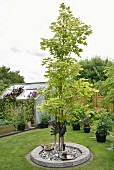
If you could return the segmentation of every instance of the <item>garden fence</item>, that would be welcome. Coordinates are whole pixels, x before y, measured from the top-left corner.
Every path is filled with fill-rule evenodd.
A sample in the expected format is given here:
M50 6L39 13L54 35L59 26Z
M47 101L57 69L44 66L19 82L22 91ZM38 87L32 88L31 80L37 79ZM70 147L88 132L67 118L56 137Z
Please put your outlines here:
M95 93L94 94L92 98L92 100L93 106L99 108L100 107L104 108L104 106L103 102L104 96L102 96L98 93L97 92ZM108 103L107 105L107 109L111 111L113 114L114 112L114 104L112 103ZM77 99L77 98L75 99L85 104L87 104L87 101L83 98Z
M93 103L94 107L99 107L97 108L102 107L104 106L103 103L104 96L98 95L100 94L96 92L93 96ZM108 103L107 105L107 109L114 113L114 104L112 103Z

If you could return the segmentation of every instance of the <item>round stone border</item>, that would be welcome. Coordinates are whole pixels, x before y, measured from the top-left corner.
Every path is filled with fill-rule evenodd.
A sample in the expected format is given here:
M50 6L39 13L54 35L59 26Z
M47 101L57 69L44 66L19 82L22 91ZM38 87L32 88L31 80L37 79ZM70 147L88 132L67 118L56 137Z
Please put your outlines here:
M80 154L82 155L73 160L57 161L52 161L46 160L42 158L41 157L39 154L43 149L42 146L39 146L35 148L35 149L31 151L30 156L31 161L36 164L41 166L53 168L63 168L72 167L76 166L81 165L90 160L91 158L91 151L90 153L89 149L82 145L74 143L65 143L66 145L67 146L76 148L80 150L82 154Z

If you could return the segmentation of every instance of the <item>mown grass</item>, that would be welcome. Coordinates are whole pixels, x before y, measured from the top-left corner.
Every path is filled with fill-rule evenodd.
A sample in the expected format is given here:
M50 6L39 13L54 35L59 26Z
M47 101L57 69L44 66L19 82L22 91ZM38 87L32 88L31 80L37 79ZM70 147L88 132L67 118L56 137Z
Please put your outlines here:
M50 135L50 128L46 128L48 129L39 129L28 131L11 136L5 137L0 139L0 170L43 170L50 169L52 168L48 168L37 166L32 165L31 163L26 160L25 156L33 149L39 145L43 144L52 143L53 141L53 136ZM92 131L88 134L87 134L83 132L83 129L79 131L73 131L71 127L69 126L68 125L67 130L67 131L65 135L65 142L72 142L81 144L89 148L93 155L93 160L88 163L83 165L83 166L78 167L68 168L68 170L97 170L114 170L114 150L112 151L107 150L106 148L113 146L114 146L114 137L110 136L107 137L107 139L106 143L100 143L96 142L95 135Z

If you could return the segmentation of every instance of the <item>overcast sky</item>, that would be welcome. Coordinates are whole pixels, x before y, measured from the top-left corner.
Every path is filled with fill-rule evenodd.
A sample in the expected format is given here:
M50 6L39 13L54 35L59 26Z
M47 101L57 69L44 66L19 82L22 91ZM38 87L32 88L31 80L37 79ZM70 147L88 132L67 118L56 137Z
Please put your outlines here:
M4 65L11 68L11 70L19 70L21 75L25 77L25 82L32 82L45 81L44 76L45 69L41 65L42 59L47 56L47 52L40 49L40 42L41 38L51 38L51 33L49 27L52 21L56 21L60 4L63 2L68 6L69 6L75 17L80 17L80 20L92 26L93 33L88 37L88 45L82 49L85 51L82 54L82 59L89 58L96 56L100 56L104 58L114 59L114 0L0 0L0 66Z

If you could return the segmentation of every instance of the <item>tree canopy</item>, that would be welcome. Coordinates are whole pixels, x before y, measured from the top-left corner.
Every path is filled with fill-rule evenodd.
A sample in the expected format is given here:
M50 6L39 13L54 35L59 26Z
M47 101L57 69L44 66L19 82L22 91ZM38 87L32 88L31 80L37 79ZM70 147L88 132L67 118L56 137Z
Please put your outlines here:
M63 2L60 6L59 11L59 15L56 22L52 22L50 28L53 33L54 31L54 35L52 38L48 39L42 38L41 45L41 49L44 50L49 49L50 55L50 57L44 59L43 61L43 65L45 65L47 69L47 70L44 75L48 78L48 87L45 92L45 99L42 104L40 108L44 112L50 114L55 115L55 120L60 123L60 125L61 129L65 129L65 121L67 121L68 117L68 115L72 113L72 111L68 109L70 108L74 109L75 102L74 98L77 96L78 97L86 97L88 100L92 94L92 88L91 88L89 83L82 79L78 81L75 80L74 77L79 74L79 70L81 69L81 65L79 64L75 58L71 57L72 53L76 54L77 57L81 57L80 53L83 51L82 46L83 45L87 45L86 38L92 33L91 26L84 23L78 18L75 18L72 13L69 6L67 8ZM62 137L62 141L61 147L62 145L64 140L63 139L64 134L61 136L61 133L58 134ZM86 88L85 94L82 92L84 92L84 88Z
M76 54L79 58L80 56L80 52L84 51L78 46L87 45L86 41L87 37L88 36L92 33L91 26L85 24L77 18L75 18L70 10L70 7L66 7L64 3L60 4L59 15L56 22L52 22L50 27L51 31L55 33L53 37L53 38L48 39L42 38L41 45L41 49L44 50L48 48L50 52L50 57L44 59L43 64L44 65L46 65L47 70L45 74L45 75L48 79L48 88L47 93L51 93L51 99L49 96L48 100L48 105L49 103L49 99L52 105L59 103L58 104L58 108L62 107L62 103L66 103L65 101L68 97L69 99L74 96L72 95L79 93L76 89L78 85L78 83L73 79L75 75L78 75L81 68L80 64L79 64L75 58L71 57L72 52ZM74 93L71 89L75 88ZM51 92L53 87L54 89L53 93ZM62 115L63 118L63 113L58 116ZM55 110L54 114L57 112Z
M6 88L10 85L14 83L24 83L24 77L20 75L20 72L18 71L11 71L9 67L3 66L1 67L0 68L0 93Z
M108 103L113 103L114 105L114 63L108 63L107 67L106 65L105 71L104 71L107 77L107 78L106 80L101 82L101 81L97 83L97 86L99 90L104 97L104 102L107 106ZM114 113L114 110L113 111Z
M100 81L105 81L107 78L107 76L104 71L105 71L105 67L106 67L108 63L113 63L109 60L107 59L109 58L103 59L102 60L100 56L96 56L94 57L93 57L90 59L81 60L79 63L82 65L83 70L80 71L80 76L79 74L78 78L84 78L89 80L89 82L93 83L94 85L94 83L99 81L102 80Z
M108 64L105 70L105 73L108 78L106 80L104 84L104 90L103 90L106 102L110 102L114 104L114 64ZM114 110L113 111L114 113Z

